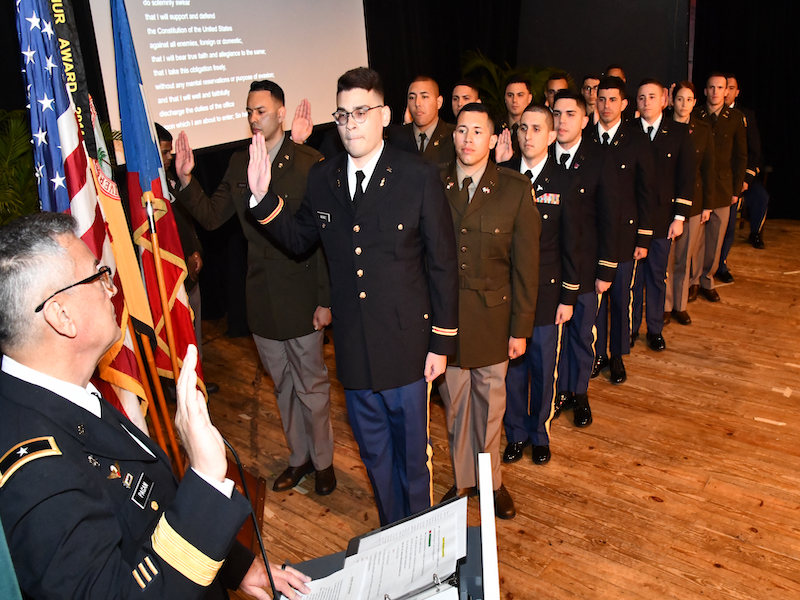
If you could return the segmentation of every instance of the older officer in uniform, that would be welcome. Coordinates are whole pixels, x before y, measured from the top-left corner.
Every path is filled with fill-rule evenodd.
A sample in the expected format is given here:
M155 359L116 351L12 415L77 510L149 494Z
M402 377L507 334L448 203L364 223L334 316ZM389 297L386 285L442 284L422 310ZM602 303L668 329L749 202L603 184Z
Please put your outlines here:
M411 123L390 128L389 144L406 151L420 155L426 160L436 165L452 161L455 155L452 135L454 127L440 118L439 113L444 101L436 81L427 76L418 76L409 86L407 94L407 109L411 119Z
M457 272L452 221L436 167L411 154L384 145L383 131L390 121L390 109L384 105L383 84L377 71L358 67L339 77L335 118L346 152L311 168L304 202L293 216L284 209L286 203L271 187L271 165L261 133L254 135L248 176L251 192L251 212L270 233L292 252L303 252L321 240L330 265L331 294L338 378L344 387L350 422L373 488L382 525L430 508L432 497L427 385L446 369L447 355L454 354L457 329Z
M333 434L330 419L329 379L323 356L324 327L331 322L327 266L321 249L317 247L298 254L289 254L265 233L248 212L249 191L246 179L248 155L246 148L234 153L222 182L210 199L193 176L194 158L186 134L182 132L177 141L175 165L182 188L176 196L205 229L214 230L237 213L248 242L248 271L246 287L248 326L252 332L262 363L274 382L279 411L290 452L289 465L273 484L275 492L292 489L304 475L315 472L315 491L321 495L330 494L337 487L333 464ZM251 84L247 100L248 122L253 133L262 132L274 170L273 187L284 199L290 211L295 212L302 202L310 167L323 158L314 150L295 143L284 133L285 108L283 90L273 81L256 81Z
M458 351L446 369L444 382L439 389L446 408L448 433L455 483L444 499L473 493L477 483L477 453L491 452L496 514L501 518L511 518L516 514L513 501L502 483L500 456L501 426L506 403L505 378L509 359L516 359L525 353L527 339L533 330L538 284L538 250L541 222L531 196L530 180L508 169L498 167L488 158L497 141L491 116L484 104L472 103L463 107L459 114L454 137L457 161L443 168L441 173L453 218L460 271Z
M540 214L542 228L539 247L539 282L534 331L524 356L510 362L506 379L507 402L504 424L508 444L503 455L503 462L512 463L520 459L525 446L532 445L533 464L545 464L550 460L549 425L552 418L559 359L562 347L562 326L571 319L579 291L579 271L581 228L580 200L567 172L550 157L548 149L556 139L552 112L547 106L531 104L524 111L518 133L522 157L503 164L526 176L533 184L533 197Z
M224 587L237 588L264 600L267 577L262 563L234 539L250 509L226 477L227 464L222 437L209 420L205 402L195 385L196 348L190 347L179 382L176 424L191 464L180 484L176 482L166 455L129 420L103 399L89 381L100 359L119 337L111 298L116 292L108 267L102 267L75 233L76 223L69 215L44 213L21 218L0 230L0 346L3 351L0 398L0 513L21 587L27 597L44 599L71 598L227 598ZM298 598L292 588L308 593L305 576L275 568L277 587L290 598Z

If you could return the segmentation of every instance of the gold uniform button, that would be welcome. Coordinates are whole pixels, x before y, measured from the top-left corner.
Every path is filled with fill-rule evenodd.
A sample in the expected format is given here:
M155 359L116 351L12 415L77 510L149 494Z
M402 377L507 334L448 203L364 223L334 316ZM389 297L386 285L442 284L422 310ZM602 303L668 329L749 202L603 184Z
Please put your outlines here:
M632 220L633 219L629 220L629 224L633 224L635 222Z
M585 188L581 188L580 191L581 194L585 193Z
M467 252L467 248L466 246L462 246L460 249L462 253L465 252Z
M363 292L363 291L359 293L359 298L361 299L365 299L366 297L366 292Z
M360 255L362 254L362 250L361 247L356 247L355 249L355 253L356 255Z
M494 234L499 234L500 232L499 228L497 228L494 230Z
M503 295L502 299L505 300L507 300L507 295Z
M553 278L551 278L550 282L551 284L555 284L556 282L557 281Z
M361 269L358 269L357 271L357 275L358 277L362 277L364 273L365 272Z
M467 265L463 263L460 265L460 269L462 270L466 270L467 266Z
M620 168L623 169L627 168L626 167L625 163L624 165L623 163Z
M353 227L353 231L357 233L360 232L360 225L356 225Z
M461 234L465 234L467 233L467 229L466 228L462 228L461 230Z
M542 218L546 220L547 219L549 218L548 214L544 214L543 216L542 214Z
M397 229L401 231L402 231L404 226L403 225L402 223L401 223L397 225Z
M159 508L159 506L157 502L156 501L152 501L151 504L151 508L153 511L157 511Z
M429 314L427 313L426 312L423 316L424 319L427 320L429 319Z

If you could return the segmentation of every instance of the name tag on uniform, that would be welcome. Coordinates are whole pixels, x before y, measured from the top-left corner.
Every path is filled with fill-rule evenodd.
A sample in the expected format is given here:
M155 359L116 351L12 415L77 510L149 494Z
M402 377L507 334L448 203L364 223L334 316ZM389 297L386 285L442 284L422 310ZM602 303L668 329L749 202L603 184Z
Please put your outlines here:
M243 189L247 189L248 185L246 182L238 182L237 185L238 188Z
M554 205L560 205L560 194L552 193L546 193L536 196L536 203L540 203Z
M153 486L153 481L147 477L143 472L139 478L131 496L131 500L138 506L143 509L145 508L148 500L152 492Z
M321 221L328 223L330 223L331 219L331 214L326 212L321 211L317 211L318 216Z

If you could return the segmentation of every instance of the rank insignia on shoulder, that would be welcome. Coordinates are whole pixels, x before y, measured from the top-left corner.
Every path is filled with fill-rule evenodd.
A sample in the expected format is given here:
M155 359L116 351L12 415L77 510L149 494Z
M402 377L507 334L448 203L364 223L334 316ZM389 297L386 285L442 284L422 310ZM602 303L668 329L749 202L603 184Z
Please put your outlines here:
M0 459L0 489L6 483L13 473L27 463L39 458L50 456L58 456L63 454L56 444L54 437L50 436L44 436L27 440L18 444L6 452Z

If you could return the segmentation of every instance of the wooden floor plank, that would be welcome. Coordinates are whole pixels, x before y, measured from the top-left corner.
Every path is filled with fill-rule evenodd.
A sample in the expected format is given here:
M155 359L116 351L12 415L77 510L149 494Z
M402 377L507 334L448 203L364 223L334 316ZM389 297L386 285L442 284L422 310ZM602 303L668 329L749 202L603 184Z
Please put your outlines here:
M766 251L747 245L745 230L739 230L729 261L736 283L718 287L722 302L712 304L701 298L688 306L694 324L687 327L674 323L664 328L667 350L656 354L639 341L625 361L629 377L625 385L611 386L606 373L591 381L589 393L595 422L585 430L573 427L569 411L551 425L553 460L544 467L532 465L529 452L519 463L503 466L504 481L519 511L515 520L497 522L502 598L510 599L739 599L800 599L800 257L800 222L769 221L765 235ZM221 389L209 402L214 422L237 449L250 469L269 480L263 534L273 559L296 562L345 549L349 539L379 526L370 485L350 429L341 385L335 380L335 331L324 351L332 382L331 394L338 489L327 498L315 495L313 476L308 476L291 492L272 493L271 482L286 466L287 452L271 379L261 368L252 338L225 338L225 323L205 321L204 326L204 367L209 381L219 382ZM434 451L434 500L438 500L452 484L443 406L434 400L431 405L431 438ZM480 524L477 499L469 499L469 525Z

